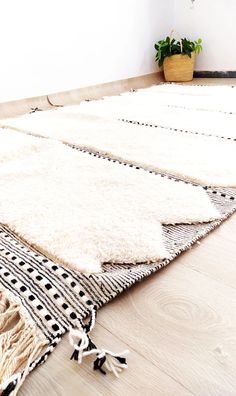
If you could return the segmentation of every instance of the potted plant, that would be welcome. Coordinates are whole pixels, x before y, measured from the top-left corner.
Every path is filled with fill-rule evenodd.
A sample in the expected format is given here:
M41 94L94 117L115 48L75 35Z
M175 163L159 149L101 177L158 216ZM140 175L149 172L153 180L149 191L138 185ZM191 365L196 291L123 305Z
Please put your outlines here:
M166 39L158 41L155 45L156 52L156 60L159 66L163 66L165 79L167 81L172 81L179 82L190 81L193 79L193 75L195 58L195 54L199 54L202 49L202 39L199 38L198 40L192 41L186 38L180 38L178 42L172 35L166 37Z

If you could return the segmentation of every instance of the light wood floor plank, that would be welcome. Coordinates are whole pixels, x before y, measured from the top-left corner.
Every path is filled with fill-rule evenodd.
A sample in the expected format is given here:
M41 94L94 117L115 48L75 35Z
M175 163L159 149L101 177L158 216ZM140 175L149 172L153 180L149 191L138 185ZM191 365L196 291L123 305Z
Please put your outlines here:
M236 254L235 250L236 236L235 237L236 229L236 213L231 218L224 222L221 226L211 233L205 238L201 240L200 245L193 245L192 250L193 254L189 257L188 253L184 253L181 258L181 263L187 267L199 272L203 273L223 284L230 286L236 289Z
M103 308L98 319L110 332L116 334L134 349L144 356L164 372L176 380L195 395L235 395L236 383L236 291L229 287L222 285L206 276L183 266L179 265L180 259L165 269L123 295L118 300ZM188 257L191 261L191 251Z
M54 396L109 396L134 395L173 396L176 392L182 396L191 396L192 394L174 380L160 370L153 364L132 349L128 359L130 368L122 373L119 379L110 374L105 376L92 370L92 359L88 359L80 366L75 362L68 360L72 351L66 335L58 346L57 349L44 365L39 368L29 376L19 393L19 396L43 396L47 395ZM103 347L108 347L118 352L127 349L127 345L97 323L93 333L93 340Z

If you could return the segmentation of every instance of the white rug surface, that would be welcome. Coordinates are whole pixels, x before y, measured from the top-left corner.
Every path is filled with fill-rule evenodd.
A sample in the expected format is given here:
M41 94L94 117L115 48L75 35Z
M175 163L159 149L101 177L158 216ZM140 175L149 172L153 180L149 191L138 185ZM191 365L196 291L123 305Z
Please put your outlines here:
M0 221L47 255L77 270L88 272L99 272L103 262L133 263L159 260L170 256L164 246L161 224L205 222L221 217L203 189L157 176L141 170L137 170L94 157L69 148L58 142L31 137L10 130L0 131ZM9 155L5 156L8 144ZM11 146L15 146L11 156ZM16 156L17 146L19 155Z
M117 96L105 97L104 99L87 102L83 102L78 106L69 106L60 109L60 112L79 114L78 112L94 116L116 119L126 119L149 123L165 127L186 130L191 132L209 135L222 136L227 138L236 139L236 89L229 86L190 86L175 84L162 84L153 86L149 88L141 89L136 92L130 92ZM31 127L34 126L34 131L43 132L42 127L45 128L45 124L43 118L47 116L49 129L56 131L56 124L49 112L45 112L43 117L40 112L31 115L31 117L25 116L11 119L0 120L0 126L4 126L20 128L30 131ZM71 124L68 130L66 127L64 132L71 133ZM65 121L61 115L60 121L65 125ZM38 126L32 120L37 120ZM233 111L233 115L229 113Z
M9 133L4 130L5 129L0 129L0 134L1 138L0 143L0 163L3 163L8 160L13 159L19 159L23 158L28 155L33 151L37 152L38 150L40 151L42 146L44 146L47 144L51 144L44 141L46 140L41 138L34 139L30 136L24 135L22 138L22 134L13 132Z
M162 105L184 106L189 108L198 109L202 109L217 112L217 111L236 112L236 89L228 87L217 87L214 89L208 86L202 87L201 91L197 90L193 87L183 89L179 89L180 85L167 84L165 85L155 85L149 88L142 89L137 91L135 97L141 99L152 99L153 101ZM131 93L126 93L121 96L130 97Z
M9 120L9 124L20 130L55 139L91 150L138 165L145 167L146 169L169 173L204 185L231 187L236 187L236 167L235 144L228 140L172 131L168 129L140 126L88 115L81 114L80 106L67 107L54 111L44 111ZM182 120L178 118L180 125Z
M225 114L221 112L208 111L203 109L192 109L191 107L183 108L179 103L172 106L167 102L164 106L164 102L151 97L148 99L144 97L137 97L137 92L124 96L106 98L102 100L80 103L80 112L89 115L95 115L103 117L112 117L116 119L124 119L133 120L160 126L185 130L191 132L209 135L222 136L228 138L236 139L236 129L235 131L236 118L236 114Z
M204 96L235 95L236 97L236 87L229 85L210 85L208 81L208 85L202 85L188 84L188 85L180 83L181 84L175 83L164 83L157 85L153 85L148 88L139 89L138 92L142 92L148 90L162 93L166 93L166 92L175 94L186 95L198 96L200 95Z

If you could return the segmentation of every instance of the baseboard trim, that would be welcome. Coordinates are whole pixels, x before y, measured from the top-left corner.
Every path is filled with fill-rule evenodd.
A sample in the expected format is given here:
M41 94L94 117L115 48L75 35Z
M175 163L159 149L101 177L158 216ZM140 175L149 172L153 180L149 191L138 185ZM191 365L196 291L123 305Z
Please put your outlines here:
M236 71L195 71L194 74L194 78L236 78Z
M93 100L101 98L104 96L116 95L133 89L144 88L164 81L162 71L131 78L85 87L63 92L55 93L43 96L23 99L1 103L0 104L0 119L21 115L29 112L33 108L39 108L44 110L52 108L55 106L60 106L72 104L77 104L86 99Z
M149 74L140 76L111 82L87 87L64 92L57 93L49 95L50 102L57 106L69 104L73 104L78 103L84 100L95 100L100 98L104 96L108 96L117 95L124 92L128 91L132 89L144 88L152 85L157 84L163 81L163 73L159 72Z

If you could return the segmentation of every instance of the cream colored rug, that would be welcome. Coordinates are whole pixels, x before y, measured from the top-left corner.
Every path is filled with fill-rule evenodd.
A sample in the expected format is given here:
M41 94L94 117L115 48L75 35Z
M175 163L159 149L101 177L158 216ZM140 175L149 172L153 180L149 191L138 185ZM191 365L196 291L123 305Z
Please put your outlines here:
M196 85L196 80L193 85L189 84L175 83L166 83L152 86L148 88L139 89L138 92L143 92L152 91L162 93L168 93L181 95L194 96L215 96L215 97L223 95L236 95L236 92L232 90L236 87L229 85L210 85L210 81L208 79L209 85Z
M186 109L181 107L165 106L155 100L148 101L144 99L135 102L132 96L127 100L121 96L118 102L112 98L88 102L83 102L78 106L67 106L58 110L65 113L65 119L61 116L60 120L64 125L66 118L66 114L75 115L79 113L90 116L96 116L104 118L117 119L123 119L137 121L161 127L165 129L171 128L180 131L198 134L209 135L232 139L236 139L235 125L236 121L236 115L232 114L217 112L211 112L203 110L195 110L191 108ZM33 114L11 119L0 120L0 126L14 127L30 131L33 126L35 131L47 133L47 131L42 129L44 117L48 116L48 126L56 131L55 124L55 120L53 123L53 116L49 116L49 112L37 112ZM64 131L70 133L71 129L67 125ZM137 95L136 91L133 95Z
M236 160L234 144L226 139L221 139L189 133L182 133L168 129L164 129L160 127L154 128L130 124L89 115L82 115L81 110L81 105L50 111L44 111L5 121L6 125L10 125L18 130L45 137L56 139L66 143L90 150L154 171L167 172L179 177L204 185L232 187L236 187ZM184 115L182 119L178 118L180 124L185 119ZM106 100L103 105L106 109Z
M207 111L224 112L230 113L231 112L236 112L236 91L234 88L226 87L212 87L206 86L199 90L195 90L194 87L188 87L183 89L181 85L175 84L166 84L162 85L155 85L149 88L138 90L135 96L136 100L141 99L153 100L153 103L164 105L182 106L187 108L200 109ZM126 98L130 97L131 93L123 94Z
M78 148L67 147L63 144L54 140L33 137L7 129L0 131L0 353L0 396L15 396L29 373L47 360L65 333L69 331L68 359L72 370L89 355L95 371L118 376L127 366L125 351L119 353L110 351L109 339L105 340L105 345L95 345L91 334L95 324L97 309L110 301L129 287L162 268L216 227L236 210L236 188L202 188L149 173L136 167L132 168L87 152L80 152ZM107 122L96 121L98 133L92 132L90 119L84 123L74 107L68 126L62 115L60 120L66 128L68 135L59 128L59 123L46 121L49 128L41 129L45 122L42 116L38 118L41 134L65 141L65 137L76 139L76 146L82 142L87 145L94 141L98 146L97 134L101 134L101 139L106 147L99 150L115 149L114 145L117 138L117 129L112 130L110 137L104 126ZM142 143L147 149L141 128L156 141L151 128L136 127L128 128L124 125L120 139L125 139L125 131L129 138L137 132L137 152L123 140L124 147L118 146L119 151L127 147L129 153L137 155ZM163 133L161 143L163 149L168 146L165 140L171 132L161 128ZM207 98L211 93L199 87ZM198 97L194 90L186 94ZM83 133L78 134L78 125L82 127ZM173 162L168 150L166 158ZM147 163L147 154L140 159ZM179 95L186 96L184 87ZM176 140L176 151L181 151ZM201 154L202 147L195 145ZM172 91L180 88L171 86ZM153 264L147 261L157 259ZM190 139L186 145L190 149ZM141 260L148 260L143 263L137 263ZM100 271L93 274L85 272Z
M126 98L120 97L118 102L116 98L108 98L101 100L90 102L84 102L80 104L80 111L85 114L122 119L134 120L168 128L178 129L180 131L184 131L202 134L211 135L228 138L236 139L236 135L234 126L235 124L236 115L217 111L207 111L200 108L194 109L190 107L186 108L177 104L173 106L154 99L148 100L142 97L135 101L135 96L138 92L134 92L132 96Z
M164 246L161 224L206 222L221 217L203 189L150 174L94 157L88 154L76 151L58 142L26 136L9 130L0 132L1 177L0 182L0 222L8 226L43 252L69 266L82 271L93 272L100 271L103 262L133 263L155 261L169 257L168 253ZM10 148L13 147L13 156Z

